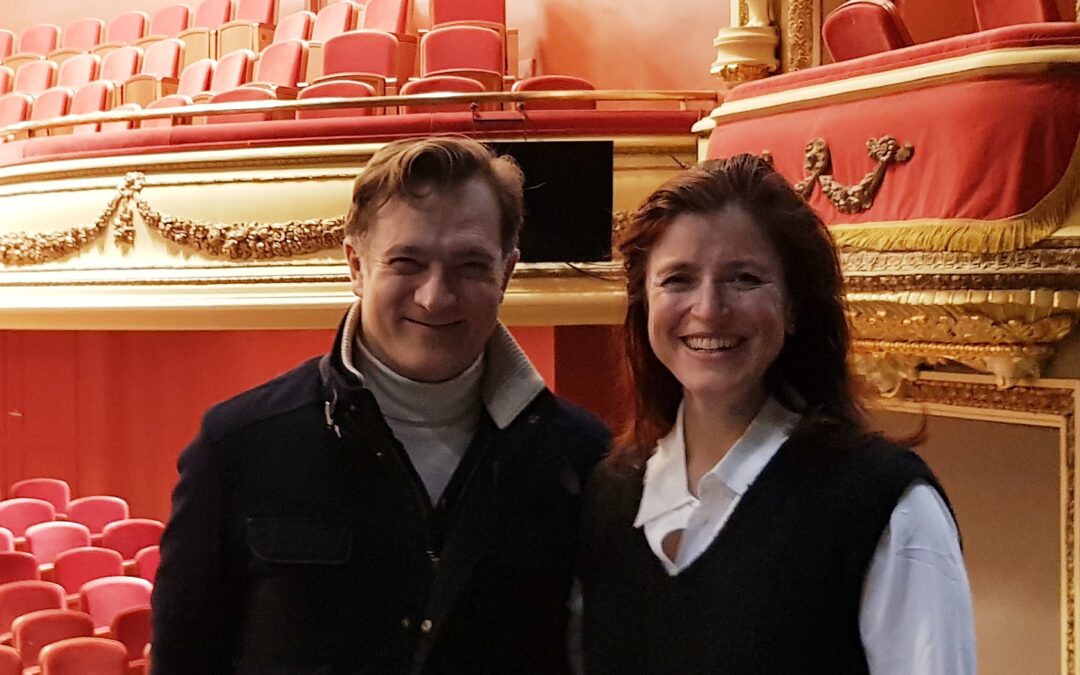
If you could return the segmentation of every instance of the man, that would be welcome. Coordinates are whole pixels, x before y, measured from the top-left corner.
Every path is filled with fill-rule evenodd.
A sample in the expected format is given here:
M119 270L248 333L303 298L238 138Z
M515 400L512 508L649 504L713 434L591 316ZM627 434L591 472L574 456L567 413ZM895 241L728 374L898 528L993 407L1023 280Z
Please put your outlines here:
M154 596L153 672L159 675L221 673L566 673L566 625L582 482L609 442L606 430L594 417L554 396L496 317L519 253L515 247L522 216L522 175L515 163L466 138L393 142L376 153L356 182L344 247L358 303L346 314L331 352L209 410L198 436L183 453Z

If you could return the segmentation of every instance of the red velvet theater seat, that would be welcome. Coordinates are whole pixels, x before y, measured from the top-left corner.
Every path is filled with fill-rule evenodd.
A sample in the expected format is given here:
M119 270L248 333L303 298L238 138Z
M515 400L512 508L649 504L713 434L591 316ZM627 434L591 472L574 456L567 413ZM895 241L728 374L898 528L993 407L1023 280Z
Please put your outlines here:
M138 123L131 120L121 120L100 123L99 131L104 132L111 132L128 130L136 127ZM129 112L139 110L141 106L134 103L126 103L111 108L115 112Z
M57 79L57 85L78 88L98 78L100 67L100 56L84 52L70 57L63 61L59 68Z
M156 109L182 107L191 105L196 97L204 95L209 99L213 78L217 64L213 59L203 59L190 65L181 73L176 93L158 98L146 106L147 109ZM176 124L187 124L191 122L190 118L178 117L174 118L164 117L160 118L145 119L140 122L140 128L166 127Z
M118 551L94 546L70 549L58 554L54 562L53 579L62 586L67 594L69 605L77 602L78 593L84 584L94 579L110 576L123 576L123 558Z
M512 88L512 92L592 90L596 89L592 83L582 78L570 76L548 75L528 78L515 82ZM537 100L520 104L523 110L583 110L596 109L596 101L552 100Z
M100 537L104 526L111 522L125 519L129 517L129 507L126 501L120 497L105 495L92 495L75 499L68 504L68 520L86 525L95 539L95 543L100 543Z
M233 19L221 25L217 31L217 57L238 49L249 49L258 52L271 43L277 22L278 0L238 0Z
M86 114L111 110L115 104L116 96L116 84L106 80L96 80L81 87L74 93L69 113L73 115ZM72 131L76 134L92 133L99 130L100 125L96 123L74 125Z
M39 565L49 565L49 571L52 572L52 564L60 553L71 549L90 546L90 531L85 525L64 521L51 521L33 525L26 530L26 537L29 550L35 557Z
M14 72L12 69L5 66L0 66L0 95L5 94L10 92L13 84L14 76Z
M42 92L35 97L29 121L39 122L51 120L68 114L72 97L74 96L74 89L67 87L53 87ZM70 128L56 127L42 131L31 132L36 135L55 135L69 132Z
M315 15L312 11L302 10L286 16L277 23L272 38L272 42L278 42L290 39L310 40L315 19Z
M242 87L213 95L209 102L214 104L259 101L271 101L275 100L273 93L266 89L251 87ZM276 118L269 112L248 112L206 116L206 122L211 124L228 123L245 123L266 121ZM285 119L294 115L290 112L285 115L280 115L277 117Z
M503 87L504 65L503 42L499 34L488 28L463 25L437 28L425 34L420 42L420 77L442 76L446 75L472 78L479 82L489 91L501 91Z
M304 80L308 82L315 82L323 73L323 50L325 42L334 36L357 28L362 11L360 5L349 0L343 0L323 7L317 14L311 33L311 38L308 44L309 48L308 68Z
M108 54L123 47L134 45L147 34L148 16L143 10L133 10L116 15L107 25L105 40L92 51L103 58Z
M486 90L481 83L471 78L446 75L408 81L401 89L400 94L407 95L438 93L481 93ZM445 103L447 104L415 105L401 107L403 113L426 113L471 111L471 103Z
M332 80L311 85L301 90L298 99L303 100L315 98L334 97L346 97L350 98L371 97L376 95L375 89L369 83L345 80ZM355 108L337 108L321 110L300 110L296 112L297 119L314 119L349 116L361 116L373 114L375 109L368 107L359 107Z
M16 618L12 625L14 646L19 653L25 668L32 668L38 666L40 652L44 647L60 640L75 637L93 637L94 627L91 618L83 612L70 609L45 609L28 613Z
M378 96L395 94L401 82L399 75L401 68L399 60L401 44L392 33L370 30L355 30L329 38L323 49L323 68L325 73L318 82L330 80L349 80L369 84Z
M61 63L75 55L86 53L93 49L101 42L105 26L104 20L94 17L87 17L73 22L64 29L59 49L53 51L48 54L48 58L54 62Z
M0 60L5 59L13 53L16 39L15 33L8 29L0 29Z
M85 583L80 592L83 611L87 612L93 620L97 632L110 627L115 616L122 611L132 607L149 605L153 585L148 581L139 577L123 576L113 576L100 578Z
M260 55L255 67L252 81L243 86L264 88L271 91L276 99L294 99L298 94L298 88L306 71L308 54L308 44L299 40L289 40L271 44Z
M144 107L157 98L175 93L178 86L178 77L183 59L185 43L176 38L167 38L151 44L146 48L139 73L127 79L123 84L122 100L126 103L136 103Z
M4 127L26 121L28 119L33 102L33 98L30 95L18 92L13 92L0 95L0 127ZM3 138L2 141L13 140L8 138Z
M100 79L111 81L119 86L136 74L140 69L143 57L143 50L136 46L127 45L118 48L106 54L102 61L100 73Z
M251 81L255 62L255 54L249 50L237 50L226 55L217 62L209 87L206 91L200 94L189 94L195 103L207 103L214 94L234 89Z
M822 38L835 61L844 61L912 45L913 41L894 4L888 0L849 0L828 15L822 25Z
M60 27L54 24L44 23L31 26L22 31L19 38L17 51L5 59L4 64L17 70L20 66L26 62L44 58L58 47L60 33Z
M185 42L185 65L203 58L218 58L216 51L216 32L219 27L229 21L232 17L232 5L231 0L204 0L197 7L190 28L180 32L177 37Z
M14 581L33 580L40 580L40 570L37 559L30 553L23 551L5 551L0 553L0 585Z
M96 637L77 637L58 641L47 646L41 651L40 660L42 666L41 675L86 675L90 673L97 675L127 675L127 651L124 645L114 640Z
M19 497L45 500L52 504L57 514L65 514L70 499L71 491L69 484L65 480L47 477L38 477L16 481L10 488L10 497Z
M175 37L190 26L191 16L190 8L185 4L177 4L164 7L156 11L151 18L148 34L145 39L159 39L169 37Z
M58 67L55 63L45 60L37 60L25 63L16 70L12 86L12 90L32 95L36 95L51 87L55 84Z

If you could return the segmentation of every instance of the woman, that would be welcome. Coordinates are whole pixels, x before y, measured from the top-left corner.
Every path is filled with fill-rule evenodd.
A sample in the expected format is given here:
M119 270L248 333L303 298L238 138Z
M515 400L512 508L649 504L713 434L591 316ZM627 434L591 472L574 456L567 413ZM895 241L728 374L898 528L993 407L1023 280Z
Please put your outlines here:
M832 242L820 219L763 159L744 155L703 164L669 181L644 201L620 244L628 285L625 339L634 390L634 416L620 443L590 483L584 529L585 662L588 673L967 673L974 672L974 642L969 591L955 523L941 486L916 454L869 433L849 387L846 360L849 338L842 300L842 276Z

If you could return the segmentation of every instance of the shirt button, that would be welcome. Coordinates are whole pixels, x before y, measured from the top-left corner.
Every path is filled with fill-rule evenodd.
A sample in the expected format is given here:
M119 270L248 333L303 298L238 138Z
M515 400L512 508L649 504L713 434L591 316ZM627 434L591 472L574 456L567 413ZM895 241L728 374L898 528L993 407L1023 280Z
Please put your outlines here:
M420 628L421 632L425 633L425 634L430 632L432 628L432 622L428 619L424 619L420 624Z
M400 623L402 628L408 629L410 627L411 623L409 618L407 617L406 617L401 619Z

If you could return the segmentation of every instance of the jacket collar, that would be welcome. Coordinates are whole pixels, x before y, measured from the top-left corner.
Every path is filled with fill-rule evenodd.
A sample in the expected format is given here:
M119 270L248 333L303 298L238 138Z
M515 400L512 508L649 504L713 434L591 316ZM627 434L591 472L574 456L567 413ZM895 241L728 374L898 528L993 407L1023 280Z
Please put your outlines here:
M481 380L481 395L486 410L498 429L505 429L545 387L543 379L506 327L499 322L489 339L484 352L484 373ZM319 367L324 391L327 426L336 429L335 416L343 400L353 403L369 392L363 386L363 379L355 365L357 354L355 342L360 330L360 304L358 300L344 316L338 330L333 347L320 361Z

